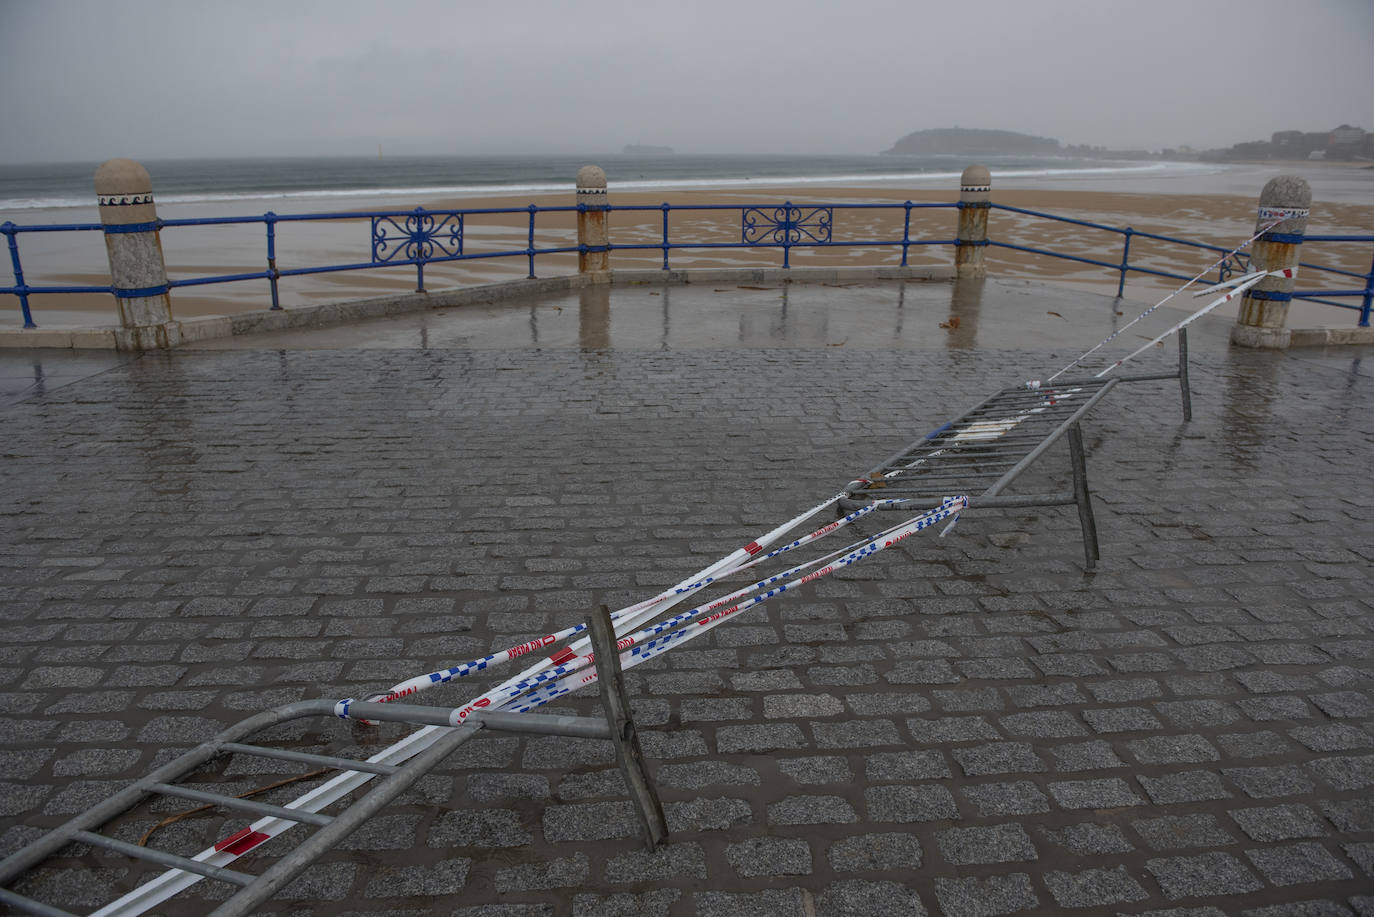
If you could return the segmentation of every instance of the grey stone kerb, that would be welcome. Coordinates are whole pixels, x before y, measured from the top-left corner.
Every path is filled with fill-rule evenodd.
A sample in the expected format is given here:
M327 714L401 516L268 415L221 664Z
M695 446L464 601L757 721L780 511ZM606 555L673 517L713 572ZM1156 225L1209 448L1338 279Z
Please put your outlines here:
M111 282L118 308L120 328L115 331L116 346L122 350L144 350L174 347L181 342L180 327L171 317L170 292L160 239L150 175L142 165L130 159L111 159L97 169L94 178L111 275Z

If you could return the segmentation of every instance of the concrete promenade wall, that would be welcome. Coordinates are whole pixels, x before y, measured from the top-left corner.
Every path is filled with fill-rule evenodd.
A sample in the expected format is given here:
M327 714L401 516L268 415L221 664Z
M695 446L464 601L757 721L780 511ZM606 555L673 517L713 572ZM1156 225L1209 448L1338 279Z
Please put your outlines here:
M413 293L271 310L266 309L224 316L181 319L181 344L265 332L306 329L430 310L505 302L577 290L596 285L687 285L695 283L740 282L765 283L769 282L820 283L876 281L904 281L953 282L956 267L903 267L890 266L803 268L628 270L527 279L423 293ZM115 328L0 329L0 348L116 349ZM1374 343L1374 329L1354 327L1291 329L1290 348Z

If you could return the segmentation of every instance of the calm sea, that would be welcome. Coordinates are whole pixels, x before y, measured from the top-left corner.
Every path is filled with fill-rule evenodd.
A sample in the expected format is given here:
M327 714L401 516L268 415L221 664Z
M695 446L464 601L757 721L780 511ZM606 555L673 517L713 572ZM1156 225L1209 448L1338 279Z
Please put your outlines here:
M146 161L159 204L207 204L245 214L278 208L281 200L293 201L292 211L336 209L346 199L395 199L396 206L410 206L443 197L570 191L577 169L591 161L605 169L612 188L636 189L788 185L865 185L907 182L919 187L952 187L973 157L887 156L802 156L678 155L645 157L610 156L307 158ZM97 163L0 165L0 218L29 223L36 212L76 208L94 210L93 176ZM1001 178L1022 177L1161 175L1197 167L1186 163L1106 161L1064 157L977 157Z

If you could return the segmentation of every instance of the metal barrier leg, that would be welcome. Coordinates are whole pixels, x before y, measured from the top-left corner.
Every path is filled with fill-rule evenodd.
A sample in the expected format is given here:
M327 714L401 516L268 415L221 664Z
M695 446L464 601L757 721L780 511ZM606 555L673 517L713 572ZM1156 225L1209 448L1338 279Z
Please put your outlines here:
M1183 410L1183 417L1185 421L1191 421L1192 417L1190 387L1188 369L1188 358L1187 329L1179 329L1178 339L1179 380L1180 384Z
M1086 567L1089 572L1094 571L1100 556L1099 545L1093 512L1091 506L1086 474L1085 456L1080 425L1075 423L1069 427L1067 434L1070 452L1074 491L1074 498L1078 508L1084 546Z
M602 701L615 745L621 770L640 819L646 848L652 852L666 841L668 833L661 803L649 777L625 690L614 630L607 606L589 614L588 622Z

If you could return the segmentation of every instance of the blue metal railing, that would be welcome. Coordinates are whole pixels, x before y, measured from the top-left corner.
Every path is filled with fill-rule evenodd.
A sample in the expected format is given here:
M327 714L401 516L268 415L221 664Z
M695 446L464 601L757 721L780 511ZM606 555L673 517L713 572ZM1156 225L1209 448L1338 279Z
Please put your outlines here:
M279 282L282 278L402 266L416 268L416 292L423 292L426 265L489 259L525 258L528 277L534 278L536 257L597 251L661 252L662 269L669 270L672 251L780 249L784 268L791 267L792 250L855 247L900 250L900 265L906 267L913 246L956 246L956 239L911 237L911 216L915 209L960 209L961 203L906 203L775 205L694 205L568 206L450 210L409 210L324 213L158 220L152 228L262 224L266 238L265 270L169 280L170 289L255 280L268 280L273 310L280 310ZM1118 296L1123 294L1127 275L1135 273L1187 281L1187 276L1129 261L1133 238L1205 250L1225 256L1217 265L1217 281L1248 268L1248 254L1231 255L1219 246L994 203L990 209L1116 234L1124 238L1119 262L991 239L990 246L1105 268L1118 274ZM347 220L369 221L371 242L369 261L281 269L277 263L278 225ZM536 223L539 215L570 214L588 210L616 213L659 214L659 239L652 242L613 243L597 249L582 245L536 245ZM8 221L0 226L9 250L15 285L0 289L0 293L18 297L25 328L34 328L29 296L64 293L115 293L109 285L34 285L26 283L18 244L21 233L104 232L102 224L18 225ZM1368 274L1304 263L1302 269L1358 280L1363 288L1296 291L1292 297L1359 312L1359 325L1369 327L1374 290L1374 262ZM471 218L520 216L527 226L525 248L474 252L464 242ZM670 217L674 213L739 214L739 241L681 241L674 237ZM836 213L886 211L901 217L901 233L879 238L835 238ZM1309 235L1305 242L1374 243L1374 235ZM1343 298L1363 298L1360 306L1334 301Z
M907 266L912 246L956 245L955 239L920 239L911 237L910 213L917 209L957 209L956 203L915 203L908 201L899 204L841 204L797 205L787 202L781 205L675 205L607 206L602 209L609 213L662 212L661 241L656 243L612 244L607 246L608 251L662 251L662 270L670 270L669 256L671 251L774 248L783 250L783 268L791 268L790 255L793 248L901 247L900 266ZM739 242L670 242L669 214L674 212L734 212L740 214L741 235ZM833 236L835 211L900 211L903 215L901 238L835 240Z
M718 249L781 249L784 267L791 267L791 250L804 247L901 247L901 265L906 267L912 246L955 244L953 239L920 239L911 237L910 211L925 208L956 208L956 203L905 203L900 204L766 205L703 205L605 206L591 209L588 205L512 208L346 212L282 215L270 212L260 216L159 220L149 228L262 224L266 231L266 270L168 280L170 289L253 280L269 281L273 310L280 310L280 278L409 265L416 268L416 292L424 292L424 266L441 263L519 257L527 259L527 277L535 277L535 257L593 251L661 251L663 269L669 269L671 251ZM610 244L599 250L583 245L536 246L536 221L540 214L576 213L590 209L613 212L661 212L661 240L653 243ZM277 267L277 230L278 224L366 219L371 226L370 261L285 269ZM63 293L114 293L112 286L76 285L34 285L25 282L18 244L20 234L35 232L101 232L106 228L99 224L23 226L8 222L0 226L8 242L15 284L0 291L19 298L25 328L35 328L28 299L32 295ZM463 238L470 218L519 214L527 221L527 245L519 250L469 251ZM740 214L740 242L676 241L671 235L669 215L673 212L735 212ZM834 240L832 232L835 211L889 210L903 213L902 232L899 238Z
M1213 252L1226 257L1218 258L1216 282L1220 282L1235 274L1250 270L1248 252L1236 252L1214 245L1136 230L1129 227L1118 227L1005 205L991 203L991 208L1061 223L1082 226L1123 236L1121 259L1118 263L989 239L989 245L1053 258L1105 267L1119 274L1117 297L1122 296L1128 273L1132 272L1183 281L1192 280L1191 276L1128 263L1132 238L1145 239ZM1292 298L1359 312L1359 327L1370 327L1371 307L1374 303L1374 261L1366 274L1304 262L1299 262L1300 273L1317 272L1356 279L1364 283L1361 289L1295 290ZM1306 235L1303 243L1341 242L1374 244L1374 235ZM1332 301L1337 297L1359 298L1363 301L1358 305Z

